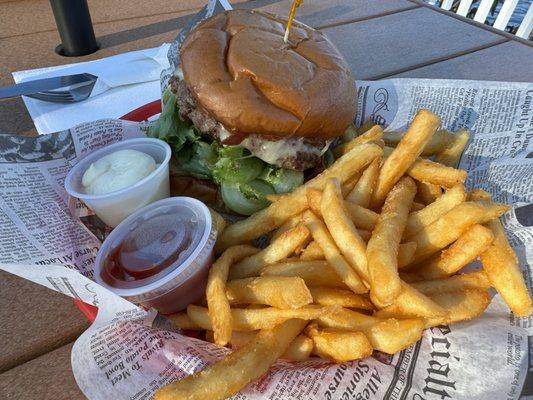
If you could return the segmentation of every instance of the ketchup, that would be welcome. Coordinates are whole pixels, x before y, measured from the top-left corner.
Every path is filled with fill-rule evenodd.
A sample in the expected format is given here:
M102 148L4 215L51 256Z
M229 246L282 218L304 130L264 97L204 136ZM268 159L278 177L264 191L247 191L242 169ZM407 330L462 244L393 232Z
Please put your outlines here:
M170 273L180 264L179 260L182 260L192 252L191 244L194 233L194 220L185 220L178 215L171 213L164 213L153 217L133 227L127 235L108 254L104 261L101 276L107 284L117 288L133 288L151 283Z

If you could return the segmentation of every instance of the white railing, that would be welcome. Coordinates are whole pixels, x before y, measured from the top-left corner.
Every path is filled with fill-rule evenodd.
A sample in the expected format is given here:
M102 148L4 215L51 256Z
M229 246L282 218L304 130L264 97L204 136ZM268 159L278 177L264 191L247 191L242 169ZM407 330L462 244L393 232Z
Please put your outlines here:
M518 0L505 0L494 22L493 27L500 30L505 30L514 11L518 4ZM528 39L533 30L533 3L531 3L528 10L516 32L516 36L526 39ZM485 23L491 9L494 0L481 0L473 18L477 22ZM473 0L460 0L456 13L466 17L470 10ZM440 7L447 10L451 10L454 5L458 2L454 0L442 0L440 3ZM439 1L431 1L432 4L439 4Z

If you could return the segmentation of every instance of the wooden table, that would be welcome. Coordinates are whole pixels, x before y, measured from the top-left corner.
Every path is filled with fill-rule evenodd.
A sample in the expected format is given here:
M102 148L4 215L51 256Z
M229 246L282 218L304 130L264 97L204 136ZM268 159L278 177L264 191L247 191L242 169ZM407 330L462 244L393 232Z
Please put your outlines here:
M394 77L469 79L533 82L533 44L436 8L432 8L417 0L306 0L298 12L298 19L324 31L346 57L357 79L380 79ZM77 387L70 368L70 351L73 341L89 324L68 298L0 271L0 340L3 350L0 354L0 399L84 399ZM59 40L48 0L0 1L0 85L12 84L11 71L89 60L127 51L157 46L166 41L171 41L190 16L206 3L202 0L183 0L171 2L167 0L89 0L95 31L102 48L97 52L86 57L66 58L55 54L53 50ZM0 102L0 133L35 134L32 122L20 98ZM287 15L289 0L267 0L245 1L232 2L237 8L255 8Z

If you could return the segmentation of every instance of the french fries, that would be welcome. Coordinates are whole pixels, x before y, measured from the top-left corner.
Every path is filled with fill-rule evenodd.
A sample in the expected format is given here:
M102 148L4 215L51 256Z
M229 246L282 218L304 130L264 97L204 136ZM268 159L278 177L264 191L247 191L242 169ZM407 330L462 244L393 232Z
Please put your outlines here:
M515 255L498 218L510 208L492 201L489 194L481 190L465 191L466 172L455 168L469 137L468 131L459 131L454 135L438 128L441 119L427 110L420 110L405 134L385 133L377 125L334 150L340 158L320 175L288 194L270 196L272 203L268 208L225 228L216 246L216 252L224 251L211 267L205 299L170 318L178 328L186 330L206 330L206 339L220 345L230 345L234 353L199 373L163 388L155 396L159 399L217 399L232 395L261 374L278 358L301 362L316 355L333 362L345 362L367 357L375 350L393 354L410 346L421 338L425 328L468 320L480 316L490 304L489 288L494 287L517 316L527 316L533 312L533 304ZM269 244L261 250L242 244L261 237L260 242L268 240L267 232L271 235ZM480 257L484 269L472 271L468 265ZM214 214L213 219L220 232L224 229ZM434 162L420 156L435 156Z
M373 193L371 203L371 209L378 209L384 201L388 193L418 157L437 129L440 124L440 118L434 114L427 110L422 109L418 111L404 136L396 148L384 162L378 177L376 187Z
M227 227L217 242L215 249L219 252L235 244L244 243L257 238L280 226L289 218L307 209L307 203L306 192L309 187L322 190L327 180L331 177L336 177L342 184L356 173L361 171L377 157L381 155L383 150L378 145L365 143L356 146L345 154L321 174L301 186L264 209L241 221L235 223Z
M246 278L228 282L226 286L226 294L230 304L262 304L284 309L297 309L313 302L313 298L303 279L298 277L270 277L260 277Z
M333 178L326 183L321 202L321 212L325 223L335 243L346 260L362 279L368 281L368 274L366 252L366 244L359 235L345 208L338 181Z
M249 255L257 253L258 249L250 246L242 246L229 247L213 265L210 269L206 289L206 295L209 312L209 317L213 328L215 343L221 346L226 345L231 338L232 324L232 319L229 302L226 296L226 291L225 287L230 266L236 261Z
M258 275L261 269L268 264L272 264L285 258L292 254L296 248L305 242L310 236L309 230L302 223L283 233L272 242L269 246L257 253L244 259L232 267L229 274L231 279L236 279Z
M306 334L314 341L314 352L323 358L332 360L334 362L339 363L356 360L370 356L373 350L371 345L364 333L360 332L339 332L323 330L319 331L315 325L311 324L306 329Z
M292 341L302 330L307 322L296 319L292 319L270 329L263 330L256 335L255 339L216 363L195 374L174 382L158 390L155 394L155 400L174 400L178 399L197 400L220 400L232 396L253 380L264 374L268 369L287 349Z
M208 207L212 220L218 235L222 234L226 226L227 225L225 220L219 213L212 209L212 208Z
M470 132L464 129L460 129L455 133L451 143L444 149L435 156L435 161L444 165L456 168L458 165L462 154L465 147L470 137Z
M473 261L489 247L493 241L494 236L490 230L480 225L475 225L470 228L451 245L448 248L424 261L419 265L413 267L418 275L425 279L434 279L446 277L451 275Z
M376 226L368 243L367 251L369 278L372 294L380 305L390 305L401 292L401 283L398 273L398 250L409 212L416 190L416 186L412 179L404 177L394 186L387 196Z
M371 302L365 297L361 295L355 294L349 290L324 287L310 287L309 290L311 294L313 302L316 304L324 306L341 306L347 308L352 308L364 310L373 310L374 308Z
M467 174L466 171L449 167L439 163L428 160L422 159L411 165L407 170L407 174L413 178L419 181L447 188L450 188L459 184L463 184L466 179Z
M435 221L459 204L466 200L467 194L463 185L457 185L447 191L435 201L418 211L412 212L408 218L405 230L404 237L410 237Z
M345 198L348 201L366 208L369 206L373 190L375 186L379 172L381 160L377 157L364 171L354 187Z
M364 293L368 291L362 280L341 254L325 225L315 214L308 210L304 214L304 220L314 239L321 247L328 262L333 268L344 283L355 293Z

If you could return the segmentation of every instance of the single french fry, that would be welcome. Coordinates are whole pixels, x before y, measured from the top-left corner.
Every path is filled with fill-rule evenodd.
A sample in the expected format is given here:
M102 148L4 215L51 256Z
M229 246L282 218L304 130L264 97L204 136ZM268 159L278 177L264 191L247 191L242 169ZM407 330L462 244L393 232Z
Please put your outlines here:
M347 362L367 357L371 355L373 350L371 345L363 332L339 332L323 330L319 331L315 325L311 324L306 328L305 332L314 341L314 352L322 358L331 360L337 363Z
M311 241L308 246L304 249L300 255L300 260L305 261L320 260L324 260L324 254L321 247L320 246L317 242L313 241Z
M321 201L321 212L325 223L335 243L343 256L350 265L364 281L368 281L368 274L366 252L366 244L359 235L355 226L349 216L345 206L345 202L342 197L339 183L334 177L326 183Z
M491 285L486 275L482 270L468 273L455 275L447 278L415 282L411 283L411 286L420 292L430 297L441 293L458 291L462 290L471 289L488 290Z
M294 228L302 222L302 213L301 213L289 218L286 222L274 231L271 237L271 242L278 238L282 234Z
M264 249L253 255L244 259L231 267L229 274L230 279L237 279L246 277L257 276L264 266L275 263L291 255L297 247L301 245L310 238L310 232L303 223L283 233L273 241Z
M423 150L421 154L423 156L427 156L436 154L442 151L453 141L454 135L449 132L445 130L437 130L426 145ZM397 145L403 137L405 133L403 132L383 132L383 139L387 145L393 147Z
M361 171L377 157L381 155L383 151L377 144L362 144L357 146L340 158L332 165L319 175L304 184L264 209L243 220L237 222L227 227L215 246L218 253L229 247L236 244L248 242L261 236L280 226L290 217L304 211L308 207L306 195L306 190L310 188L323 189L326 182L330 177L336 177L342 183L346 182L353 175Z
M374 228L378 218L378 213L348 201L344 201L344 206L352 221L356 227L367 230L371 230ZM307 196L309 208L318 216L322 216L321 205L322 191L314 189L307 190Z
M361 176L362 172L357 172L357 173L353 175L350 179L343 183L341 187L342 197L345 198L353 189L359 180Z
M351 190L347 196L345 196L346 200L359 205L366 208L369 206L373 190L376 184L380 166L381 160L377 157L364 171L352 190Z
M155 400L175 400L179 399L196 400L220 400L225 399L237 393L250 382L264 374L277 359L286 351L290 344L305 326L306 322L298 319L291 319L271 329L264 329L256 335L255 339L216 363L195 374L171 383L156 391Z
M333 239L322 221L314 214L309 210L304 213L304 220L314 239L321 247L328 262L345 284L355 293L364 293L368 291L361 279L341 254Z
M417 194L415 199L426 205L428 205L432 203L439 198L442 194L442 190L440 186L429 183L417 181Z
M236 350L242 347L248 343L255 338L255 337L259 331L233 331L232 336L229 343L232 349Z
M371 287L371 293L382 306L392 304L394 300L401 292L401 283L398 273L398 254L400 242L414 196L416 192L416 186L412 179L404 177L394 186L387 196L376 226L368 243L367 248L369 279Z
M426 328L444 324L448 325L450 324L475 318L479 316L483 313L490 303L490 296L486 290L474 289L465 289L452 292L447 292L430 296L431 299L442 307L448 312L443 322L441 318L431 318L426 320Z
M376 312L375 316L383 318L391 317L396 318L425 318L446 317L446 311L428 297L417 290L409 284L402 282L402 289L400 295L396 298L394 303Z
M457 185L448 190L434 202L428 205L419 211L411 212L408 218L404 234L404 237L410 237L435 221L459 204L466 200L467 194L463 185Z
M228 282L226 286L226 295L231 305L246 304L262 304L284 309L294 309L304 306L313 302L313 298L303 279L298 277L265 276L263 277L245 278Z
M209 316L214 333L215 343L221 346L225 346L231 338L232 324L232 317L228 300L226 296L226 283L230 266L235 262L247 256L258 253L258 249L254 247L246 245L241 245L232 247L226 250L221 256L212 266L209 272L206 290L206 294Z
M333 268L325 261L293 261L289 262L283 262L267 266L261 270L261 276L294 276L302 278L308 287L315 286L322 286L343 289L349 289L342 281Z
M525 283L523 274L520 268L516 254L510 245L503 227L498 218L488 222L487 225L491 230L494 236L494 240L491 246L484 252L480 256L483 268L489 280L496 290L502 297L513 313L518 316L529 316L533 311L532 300L528 289Z
M212 220L218 235L222 234L226 226L227 225L225 220L219 213L212 209L212 208L208 207Z
M410 346L421 338L424 327L423 319L396 319L392 318L384 319L373 317L344 308L328 314L318 319L319 325L328 328L344 331L362 331L366 335L374 349L384 352L388 354L393 354Z
M187 330L198 330L202 329L202 328L193 322L188 315L184 312L182 312L173 314L167 316L168 320L169 318L177 328Z
M382 138L383 130L380 125L374 125L371 127L362 134L345 143L338 146L333 149L333 153L336 159L337 158L341 157L349 152L359 145L381 139Z
M398 259L398 268L401 268L410 264L414 257L415 251L417 246L415 242L407 242L399 244L398 256L397 261Z
M459 129L454 135L452 142L444 149L435 156L435 161L444 165L456 168L458 165L462 154L467 144L470 137L470 131L463 129Z
M310 356L314 346L313 340L308 337L304 335L299 335L292 341L287 349L279 358L291 361L306 361Z
M472 226L476 224L482 224L503 214L509 210L509 206L502 204L485 201L477 201L473 202L465 202L461 203L432 223L424 228L408 239L417 243L417 247L412 264L419 263L455 241Z
M415 212L420 210L424 208L425 206L426 205L415 201L414 200L411 208L411 212Z
M468 264L472 262L490 246L494 239L494 236L490 230L480 225L475 225L470 228L451 245L446 249L441 252L434 255L427 260L413 267L417 274L425 279L435 279L447 277L455 273Z
M440 124L440 118L428 110L420 109L417 113L409 126L407 131L397 146L387 158L384 162L377 179L376 187L372 195L372 199L370 204L372 209L378 209L384 201L388 193L399 180L418 157L437 129Z
M424 159L419 159L410 166L407 171L407 174L413 178L419 181L428 183L447 188L450 188L454 186L465 182L467 175L467 171L449 167L439 163Z
M233 330L242 331L251 331L271 328L292 318L296 318L306 320L311 320L335 311L338 307L325 307L313 305L309 305L296 309L280 309L272 307L260 308L231 308L232 324ZM191 320L203 329L212 330L212 326L207 309L203 307L192 305L187 306L187 313Z
M348 308L353 308L365 310L373 310L374 308L372 304L368 299L361 295L355 294L349 290L338 289L325 287L310 287L309 290L312 296L313 303L325 306L340 306Z

